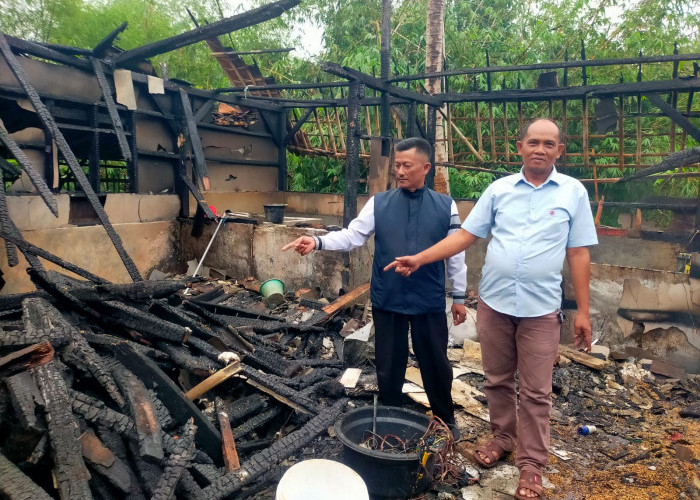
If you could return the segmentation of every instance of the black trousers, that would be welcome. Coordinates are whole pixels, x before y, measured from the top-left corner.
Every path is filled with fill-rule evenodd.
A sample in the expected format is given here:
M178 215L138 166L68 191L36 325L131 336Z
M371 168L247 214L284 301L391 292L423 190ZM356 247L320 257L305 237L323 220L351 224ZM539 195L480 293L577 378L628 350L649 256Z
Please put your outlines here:
M383 404L391 406L402 406L402 387L404 382L408 357L408 328L410 323L413 349L418 361L424 386L433 413L449 425L455 422L453 404L451 396L452 370L447 354L448 329L446 316L444 312L415 315L408 315L373 308L372 312L375 329L375 358L380 398Z

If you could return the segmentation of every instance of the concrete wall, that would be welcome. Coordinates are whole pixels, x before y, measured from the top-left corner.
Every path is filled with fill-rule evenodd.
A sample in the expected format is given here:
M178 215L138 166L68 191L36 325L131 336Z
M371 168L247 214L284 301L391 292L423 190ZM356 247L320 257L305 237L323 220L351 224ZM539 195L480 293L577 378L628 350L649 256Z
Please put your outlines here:
M24 238L29 242L112 282L125 283L132 281L104 229L100 226L90 226L82 227L68 226L58 228L23 231ZM136 265L142 275L147 278L152 269L168 270L179 262L179 225L173 221L159 221L161 222L115 224L114 228L122 240L125 249ZM0 240L0 265L6 284L0 292L4 295L31 291L35 288L26 274L27 263L21 255L19 266L8 268L4 246L4 240ZM50 263L44 262L46 269L61 269Z
M372 244L349 252L315 252L303 258L294 251L281 252L281 247L302 235L325 235L325 230L297 228L265 223L259 225L235 223L226 223L219 231L204 261L204 265L222 271L238 280L253 276L262 281L273 278L281 279L289 289L320 287L326 297L337 297L341 289L348 290L367 282L371 271ZM182 258L186 261L200 259L216 228L213 222L207 224L201 237L195 239L191 235L192 221L183 221L181 235Z

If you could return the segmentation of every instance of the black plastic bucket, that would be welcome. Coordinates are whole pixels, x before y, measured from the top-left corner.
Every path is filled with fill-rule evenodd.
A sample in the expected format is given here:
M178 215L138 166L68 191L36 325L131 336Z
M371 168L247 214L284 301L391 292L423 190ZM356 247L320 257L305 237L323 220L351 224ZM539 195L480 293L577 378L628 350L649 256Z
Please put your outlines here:
M365 431L372 431L373 417L373 406L368 406L349 411L335 423L336 434L344 446L343 455L343 462L357 472L363 479L372 498L407 498L426 491L432 483L432 458L425 466L421 464L421 457L417 454L398 454L372 450L358 445L366 436ZM377 406L376 434L382 436L393 434L404 440L420 438L425 432L431 420L425 415L417 412L396 407Z
M279 224L283 223L285 214L286 204L264 204L265 217L266 221L272 223Z

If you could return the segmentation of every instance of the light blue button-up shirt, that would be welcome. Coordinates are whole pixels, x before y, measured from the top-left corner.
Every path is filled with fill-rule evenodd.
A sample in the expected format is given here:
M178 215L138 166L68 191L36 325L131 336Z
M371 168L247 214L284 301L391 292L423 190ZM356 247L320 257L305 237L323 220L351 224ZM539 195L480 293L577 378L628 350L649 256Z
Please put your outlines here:
M558 173L554 167L544 184L536 187L525 179L523 172L496 180L484 192L461 227L479 238L485 238L491 230L492 238L488 246L479 292L480 298L493 310L516 317L536 317L555 312L561 305L561 273L567 248L587 246L597 244L597 236L586 189L577 179Z

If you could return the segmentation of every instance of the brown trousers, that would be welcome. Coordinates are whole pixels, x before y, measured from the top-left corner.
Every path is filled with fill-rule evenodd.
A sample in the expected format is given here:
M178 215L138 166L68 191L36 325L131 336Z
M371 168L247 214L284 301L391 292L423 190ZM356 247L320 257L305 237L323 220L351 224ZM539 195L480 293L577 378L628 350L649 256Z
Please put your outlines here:
M487 399L494 441L507 450L516 449L516 466L521 470L530 470L541 473L547 463L550 440L550 424L552 381L552 368L557 355L560 335L560 324L556 312L539 317L519 318L497 312L479 299L477 310L477 331L481 346L483 367L487 381L484 387L484 392ZM518 373L520 403L518 407L515 378L516 369Z

